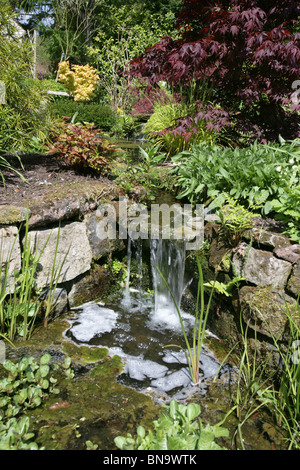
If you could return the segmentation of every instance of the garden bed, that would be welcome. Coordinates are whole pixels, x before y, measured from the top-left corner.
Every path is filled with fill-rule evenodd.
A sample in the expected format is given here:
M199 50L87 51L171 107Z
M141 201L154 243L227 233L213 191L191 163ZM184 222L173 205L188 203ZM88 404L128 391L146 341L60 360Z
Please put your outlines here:
M22 206L25 204L27 199L33 199L40 200L44 198L46 193L53 189L64 188L71 185L88 183L111 183L107 177L99 176L96 177L90 174L84 174L75 171L66 166L51 153L37 153L22 155L21 159L24 169L22 169L20 163L16 157L5 157L12 165L16 169L21 172L25 180L24 182L15 172L7 170L3 170L3 174L5 179L5 188L3 188L3 183L0 184L1 192L0 204L10 204Z

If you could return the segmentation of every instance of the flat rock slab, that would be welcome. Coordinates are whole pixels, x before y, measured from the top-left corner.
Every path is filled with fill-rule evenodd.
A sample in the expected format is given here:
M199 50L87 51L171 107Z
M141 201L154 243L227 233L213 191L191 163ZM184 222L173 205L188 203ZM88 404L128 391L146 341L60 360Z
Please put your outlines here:
M87 235L85 225L79 222L74 222L59 228L40 230L33 230L28 233L31 241L31 250L41 254L39 261L39 269L36 275L37 287L43 287L49 285L54 262L56 271L61 269L58 279L58 283L69 281L86 272L91 268L92 254Z
M295 262L300 261L300 244L295 244L287 247L281 248L276 249L274 252L277 257L283 259L292 263L297 263Z
M0 204L0 226L7 225L11 225L26 221L27 213L27 208L25 207L21 207L14 205L9 205ZM30 212L29 210L29 214L30 216Z
M84 183L68 184L64 186L51 187L46 189L42 198L29 200L28 204L31 214L29 220L29 227L33 228L45 226L65 220L69 220L80 216L90 211L95 210L100 202L104 200L109 201L119 197L119 189L109 184L95 181L88 181Z
M289 238L285 236L278 233L272 232L259 228L254 227L250 230L245 231L242 237L248 240L252 239L257 245L269 247L275 249L286 247L291 244Z

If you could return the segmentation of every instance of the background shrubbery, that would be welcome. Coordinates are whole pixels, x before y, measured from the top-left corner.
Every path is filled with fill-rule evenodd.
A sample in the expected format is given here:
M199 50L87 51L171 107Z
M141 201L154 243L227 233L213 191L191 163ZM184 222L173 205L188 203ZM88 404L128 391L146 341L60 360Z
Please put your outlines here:
M72 100L64 100L55 101L49 104L48 108L51 115L58 118L70 117L71 119L77 112L76 121L92 123L102 130L107 131L117 124L117 115L109 105L93 103L79 103Z

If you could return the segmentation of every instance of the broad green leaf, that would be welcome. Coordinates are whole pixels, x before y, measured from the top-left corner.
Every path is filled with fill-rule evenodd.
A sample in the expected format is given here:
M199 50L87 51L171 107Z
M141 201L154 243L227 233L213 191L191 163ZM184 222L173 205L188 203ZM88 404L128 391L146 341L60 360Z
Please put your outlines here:
M187 405L187 409L186 412L187 418L191 421L196 418L196 417L200 415L201 410L200 405L193 403L191 403Z
M42 378L46 377L49 373L50 372L50 368L47 364L45 365L41 365L40 369L40 373Z
M51 355L48 353L47 353L43 355L40 360L40 364L43 365L48 364L48 363L51 359Z

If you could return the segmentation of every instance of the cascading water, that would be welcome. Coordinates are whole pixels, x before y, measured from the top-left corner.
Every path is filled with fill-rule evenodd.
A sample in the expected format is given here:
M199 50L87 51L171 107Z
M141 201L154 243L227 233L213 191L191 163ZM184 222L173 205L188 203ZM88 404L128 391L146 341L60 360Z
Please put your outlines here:
M127 264L126 283L123 296L122 305L126 308L130 308L132 299L131 294L132 289L130 287L130 278L131 274L132 258L134 254L136 263L136 270L137 286L134 290L136 294L141 294L142 269L143 258L142 239L133 240L129 237L128 241L127 254Z
M185 244L183 240L179 242L162 239L155 239L150 241L150 253L152 274L153 278L154 298L154 306L152 320L157 323L163 323L167 325L179 324L178 315L176 307L180 308L184 282L185 260Z
M119 380L126 385L133 386L139 389L151 388L151 390L167 393L177 398L183 397L192 383L184 351L185 346L178 314L169 290L170 288L179 309L185 285L185 246L183 242L160 239L150 240L150 260L154 295L142 289L142 264L149 251L143 248L142 240L134 240L128 239L128 255L126 284L124 292L103 302L90 302L75 310L75 316L70 329L65 333L77 343L83 343L91 346L95 345L108 348L111 354L117 354L125 360L124 372L119 376ZM212 353L205 348L204 352L201 356L200 365L203 379L215 376L220 365ZM187 334L194 325L194 316L181 310L181 314ZM130 284L133 266L138 285L133 289ZM165 346L169 344L176 344L184 350Z

